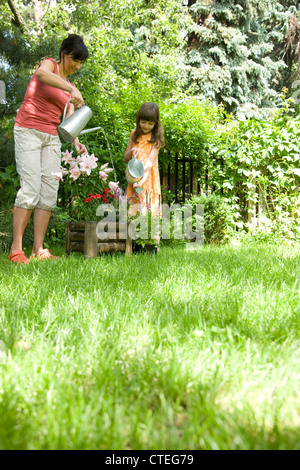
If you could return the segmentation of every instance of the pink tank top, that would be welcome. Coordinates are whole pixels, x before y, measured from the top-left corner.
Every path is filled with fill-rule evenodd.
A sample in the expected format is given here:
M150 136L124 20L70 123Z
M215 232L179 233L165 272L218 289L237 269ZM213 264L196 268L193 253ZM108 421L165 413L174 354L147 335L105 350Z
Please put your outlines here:
M15 123L15 126L35 129L47 133L54 135L58 135L57 128L60 122L67 101L71 98L71 94L57 88L48 85L40 81L36 76L36 71L35 71L27 88L23 102L18 112ZM54 64L54 73L58 76L58 67L56 61L51 58L47 58L47 60L51 60Z

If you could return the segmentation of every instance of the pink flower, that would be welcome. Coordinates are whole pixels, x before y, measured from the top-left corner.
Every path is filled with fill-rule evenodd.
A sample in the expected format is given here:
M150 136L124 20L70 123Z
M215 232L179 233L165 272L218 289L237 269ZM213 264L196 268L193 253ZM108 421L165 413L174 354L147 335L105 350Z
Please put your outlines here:
M85 155L79 155L75 158L77 159L73 159L77 164L83 161L84 161L85 158L87 154L83 154Z
M95 157L94 154L90 155L88 153L84 153L84 154L79 155L76 157L76 161L79 163L87 160L95 162L98 161L98 158Z
M91 174L91 170L97 167L97 165L96 163L89 160L90 161L85 161L80 163L80 168L81 172L89 176Z
M75 181L79 177L81 173L80 170L77 165L73 167L70 171L70 178L74 179L72 180Z
M61 154L63 155L62 161L66 163L70 163L69 162L74 160L72 156L73 152L73 151L70 152L67 150Z
M99 174L99 178L105 182L107 178L107 173L103 172L105 171L100 171Z
M94 155L88 156L90 155L84 155L86 156L81 156L79 166L80 164L80 168L81 172L89 176L91 174L91 170L95 168L97 168L96 157L95 159Z
M108 165L110 163L106 163L100 167L100 171L101 170L105 169Z
M119 186L119 182L111 182L108 184L111 191L117 191L119 189L118 184Z
M111 168L107 168L107 167L109 163L106 163L100 167L100 171L101 169L103 173L104 172L107 174L111 172L112 171L114 170Z
M51 173L57 178L55 179L63 181L63 176L67 175L68 174L68 170L65 169L61 167L60 168L59 172L55 172Z
M77 168L78 166L78 164L76 160L75 160L68 162L70 166L70 169Z
M56 177L56 181L57 180L63 181L63 176L62 171L58 171L60 172L52 172L52 175Z
M95 157L93 153L92 155L89 156L90 160L94 161L94 162L98 161L98 158Z

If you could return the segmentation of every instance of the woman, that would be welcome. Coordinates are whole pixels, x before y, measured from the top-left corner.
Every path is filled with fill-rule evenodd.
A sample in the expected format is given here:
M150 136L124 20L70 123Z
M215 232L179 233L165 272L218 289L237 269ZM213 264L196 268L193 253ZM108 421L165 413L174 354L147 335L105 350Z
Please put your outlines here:
M20 176L20 187L16 198L13 216L13 240L9 257L9 261L28 264L29 260L22 249L22 241L24 232L28 224L31 214L34 208L34 238L31 256L41 259L49 259L54 258L48 250L43 248L43 244L51 213L56 205L58 186L58 181L53 174L59 171L61 163L61 144L58 136L57 127L59 123L67 101L72 100L68 107L66 118L74 112L74 106L80 108L84 103L80 91L66 78L79 69L88 57L88 50L80 36L71 33L61 44L58 62L51 58L44 59L34 73L25 94L24 100L17 114L14 131L15 143L15 153L17 169ZM73 143L78 153L87 153L86 147L76 138Z

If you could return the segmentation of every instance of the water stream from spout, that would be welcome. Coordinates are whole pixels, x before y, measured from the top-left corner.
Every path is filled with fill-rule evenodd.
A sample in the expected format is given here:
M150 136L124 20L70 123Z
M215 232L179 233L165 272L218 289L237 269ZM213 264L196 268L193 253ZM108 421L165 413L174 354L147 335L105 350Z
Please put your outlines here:
M103 128L101 126L100 130L101 129L104 135L107 145L109 153L111 160L111 162L113 169L114 174L115 182L117 182L117 179L114 165L111 151L110 145L107 137L105 132Z

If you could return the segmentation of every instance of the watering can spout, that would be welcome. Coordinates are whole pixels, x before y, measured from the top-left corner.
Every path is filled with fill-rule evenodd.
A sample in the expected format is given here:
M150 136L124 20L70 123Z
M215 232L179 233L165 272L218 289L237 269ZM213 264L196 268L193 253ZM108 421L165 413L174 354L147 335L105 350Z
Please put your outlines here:
M83 135L88 133L100 130L103 130L102 127L95 127L93 128L92 128L81 131L79 135Z
M95 128L83 130L84 128L91 118L93 114L91 110L88 106L84 105L76 110L75 110L73 114L66 119L66 113L68 105L71 100L69 100L65 106L64 112L63 119L61 123L57 128L59 134L65 141L73 143L74 139L81 135L100 129L101 128Z

